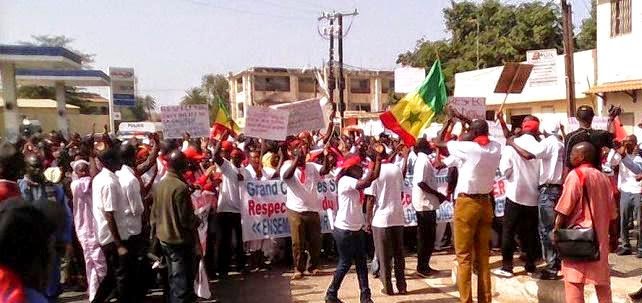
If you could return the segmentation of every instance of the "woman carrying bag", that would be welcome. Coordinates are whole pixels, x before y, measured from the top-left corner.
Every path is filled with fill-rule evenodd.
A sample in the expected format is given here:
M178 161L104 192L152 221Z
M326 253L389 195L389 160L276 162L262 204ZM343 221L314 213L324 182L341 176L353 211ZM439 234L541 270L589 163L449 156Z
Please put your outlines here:
M570 164L574 168L568 175L565 181L563 192L555 209L558 215L552 237L558 248L562 259L562 267L561 271L564 276L566 303L584 302L584 284L595 284L598 301L602 303L612 303L610 283L610 275L608 262L609 246L609 223L617 217L613 193L607 176L590 165L597 155L595 147L586 141L573 146L570 157Z

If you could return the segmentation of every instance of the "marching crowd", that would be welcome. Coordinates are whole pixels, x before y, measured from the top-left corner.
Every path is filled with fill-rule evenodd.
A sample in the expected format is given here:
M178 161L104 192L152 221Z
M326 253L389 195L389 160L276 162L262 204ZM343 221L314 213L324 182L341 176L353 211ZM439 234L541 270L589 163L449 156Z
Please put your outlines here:
M162 286L167 302L196 302L195 284L201 271L224 280L232 269L242 273L290 257L294 268L292 280L319 274L320 253L336 252L339 262L325 296L326 303L342 302L337 295L343 280L353 263L357 270L361 303L372 302L367 261L382 283L384 295L406 294L404 250L405 221L401 197L406 174L412 174L412 205L416 212L417 276L428 277L438 272L430 267L431 254L440 240L437 235L437 210L444 201L453 201L452 241L457 261L457 284L461 302L472 302L471 275L477 273L478 302L492 302L490 258L492 230L500 234L502 265L491 273L508 279L514 275L514 253L520 251L527 272L541 279L564 279L567 302L584 302L583 285L595 284L600 303L611 301L608 253L642 257L642 240L632 238L635 219L639 225L642 199L642 159L635 135L616 140L613 123L619 112L611 110L608 131L591 129L594 111L585 105L576 110L580 129L565 135L559 124L527 116L518 128L508 129L501 115L497 116L507 138L505 146L491 139L487 121L468 119L453 111L437 138L419 138L411 148L383 133L376 138L355 132L337 133L332 123L323 131L305 132L281 142L248 138L226 130L205 138L191 138L187 133L182 140L162 140L154 133L143 139L118 139L108 134L73 135L68 139L57 133L25 136L17 143L0 142L0 302L53 302L69 284L87 287L90 302L106 302L115 297L120 302L142 302L151 286ZM291 237L243 242L241 212L243 202L239 191L245 180L282 180L287 186L286 209ZM323 209L315 191L316 182L327 176L337 180L337 198L331 242L322 232L319 212ZM194 192L211 193L206 242L198 232L203 220L195 213ZM506 199L504 217L495 218L494 180L498 170L505 178ZM570 254L565 244L578 244L567 236L572 231L589 232L588 240L574 247L581 254L586 243L594 249L589 257ZM448 169L448 192L438 192L435 170ZM461 133L452 133L455 122L463 125ZM640 298L640 290L630 296ZM543 258L545 266L536 267Z

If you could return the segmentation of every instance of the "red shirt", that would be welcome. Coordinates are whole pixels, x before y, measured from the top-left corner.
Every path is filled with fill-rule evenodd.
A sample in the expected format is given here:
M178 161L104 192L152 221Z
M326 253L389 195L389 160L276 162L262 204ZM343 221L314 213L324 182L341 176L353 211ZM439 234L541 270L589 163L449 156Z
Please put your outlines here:
M10 198L17 197L21 196L20 195L20 190L17 184L17 182L1 179L0 180L0 203Z

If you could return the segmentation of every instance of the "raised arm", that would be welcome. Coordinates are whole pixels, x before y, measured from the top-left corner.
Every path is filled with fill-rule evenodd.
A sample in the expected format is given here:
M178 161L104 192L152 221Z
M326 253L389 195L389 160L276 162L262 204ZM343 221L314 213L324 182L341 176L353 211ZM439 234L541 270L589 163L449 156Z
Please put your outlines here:
M504 135L506 139L510 138L511 137L511 133L507 126L506 122L505 122L503 113L501 112L497 112L497 119L499 122L502 129Z
M382 159L381 154L377 153L373 170L369 172L365 179L362 179L357 182L356 190L363 190L371 186L373 181L377 180L379 178Z
M514 136L507 138L506 144L509 146L513 147L517 153L520 157L527 160L531 160L536 158L536 156L524 149L517 145L514 141Z

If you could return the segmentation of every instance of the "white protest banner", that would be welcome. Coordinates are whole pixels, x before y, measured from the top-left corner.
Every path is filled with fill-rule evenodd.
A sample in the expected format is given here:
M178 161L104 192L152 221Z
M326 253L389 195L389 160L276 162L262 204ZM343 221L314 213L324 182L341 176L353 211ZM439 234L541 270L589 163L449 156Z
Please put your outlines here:
M426 77L426 70L423 68L402 67L394 69L394 93L408 93L414 91L423 82Z
M201 104L197 105L169 106L161 106L161 119L163 126L163 133L164 137L169 139L174 138L181 138L185 132L189 133L192 137L208 137L210 132L210 126L208 105Z
M532 50L526 52L527 62L528 64L532 64L533 66L528 82L531 87L544 86L553 86L557 85L558 79L556 60L557 56L557 49L546 49L544 50Z
M326 124L325 125L324 115L318 98L312 99L283 104L270 106L276 109L285 110L289 112L288 125L287 135L296 135L304 131L311 131L325 128Z
M203 254L205 253L207 242L208 217L211 207L215 204L217 199L213 192L197 190L192 193L191 198L195 214L199 220L200 224L197 228L198 235ZM201 259L199 263L198 273L194 283L195 291L199 297L207 299L211 297L211 293L209 288L208 279L203 260Z
M458 111L458 112L471 119L485 119L486 109L485 101L485 97L449 97L448 102L448 106Z
M242 219L243 241L262 240L262 239L288 237L290 236L290 229L287 216L287 209L285 205L287 190L287 186L282 180L271 180L269 181L246 181L242 183L241 188L242 208L241 213ZM322 233L327 233L331 232L331 228L330 219L327 214L326 210L331 209L336 210L337 205L336 182L331 178L327 178L317 183L316 190L323 209L320 213L321 229Z
M604 130L608 130L608 117L597 117L597 116L593 118L593 120L591 126L593 129ZM567 126L565 130L566 133L569 133L578 129L579 129L579 123L575 117L569 117Z
M261 138L270 140L283 141L286 139L288 126L289 112L284 110L273 109L268 107L254 106L249 106L247 109L246 124L244 130L244 134L248 137Z

